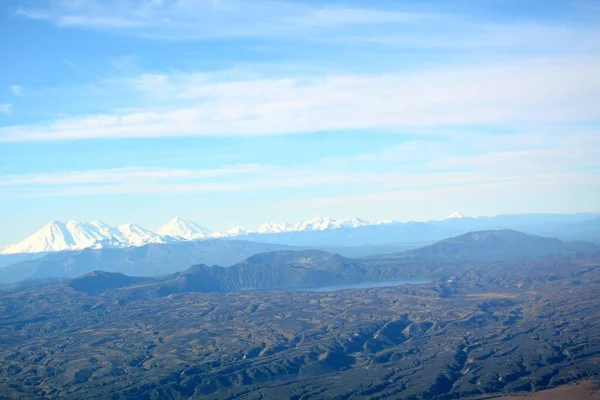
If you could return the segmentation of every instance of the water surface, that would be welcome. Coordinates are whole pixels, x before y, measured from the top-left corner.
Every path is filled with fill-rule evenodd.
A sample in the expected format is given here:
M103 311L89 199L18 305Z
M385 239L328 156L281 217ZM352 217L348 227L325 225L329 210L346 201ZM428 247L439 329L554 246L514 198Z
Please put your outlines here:
M427 280L419 279L411 279L407 280L381 281L369 282L365 282L349 284L345 284L324 286L318 286L295 288L291 290L301 291L322 292L336 291L340 290L355 289L378 288L379 287L391 287L403 285L414 284L424 284L428 282Z

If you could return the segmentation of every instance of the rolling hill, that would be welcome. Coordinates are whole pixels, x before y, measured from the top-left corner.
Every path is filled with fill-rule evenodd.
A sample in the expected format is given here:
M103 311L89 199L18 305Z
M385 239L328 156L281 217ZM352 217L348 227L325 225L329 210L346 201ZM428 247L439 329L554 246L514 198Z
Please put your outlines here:
M504 229L502 230L491 230L471 232L451 238L417 249L395 254L395 256L408 256L426 259L461 260L498 260L520 258L529 258L547 255L594 251L600 248L592 243L580 241L574 242L564 242L558 239L538 236L512 230Z
M149 244L141 247L90 249L49 253L38 259L19 262L0 269L0 282L14 282L26 279L38 279L50 277L75 277L96 270L101 270L109 272L118 272L133 276L148 276L163 275L187 269L191 265L201 263L210 264L231 265L255 254L276 250L292 248L288 246L237 240L206 240L204 241L178 242L167 244Z

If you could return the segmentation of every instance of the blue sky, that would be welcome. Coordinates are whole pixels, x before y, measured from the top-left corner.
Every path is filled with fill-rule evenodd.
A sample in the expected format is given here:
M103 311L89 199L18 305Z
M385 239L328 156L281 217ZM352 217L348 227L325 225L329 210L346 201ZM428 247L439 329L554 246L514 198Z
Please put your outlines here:
M14 243L52 219L101 220L113 224L131 221L153 230L177 214L219 231L240 223L252 228L269 219L296 222L321 213L338 219L357 215L366 219L428 220L441 218L456 210L472 216L527 212L600 212L600 14L599 0L550 1L275 1L181 0L177 1L7 0L0 3L0 120L0 244Z

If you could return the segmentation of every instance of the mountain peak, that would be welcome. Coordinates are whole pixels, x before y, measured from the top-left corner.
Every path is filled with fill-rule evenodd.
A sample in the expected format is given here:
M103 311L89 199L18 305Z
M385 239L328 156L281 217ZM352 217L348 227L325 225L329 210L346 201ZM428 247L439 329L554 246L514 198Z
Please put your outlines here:
M458 219L465 218L465 216L461 213L457 211L456 211L446 217L445 219Z
M408 252L423 257L429 257L442 258L446 260L465 259L505 259L509 257L526 257L582 251L588 251L597 248L592 243L582 242L564 242L558 239L538 236L509 229L502 229L498 230L487 230L471 232L437 242L437 243L414 250Z
M337 228L355 228L372 225L374 224L370 222L365 220L358 217L351 217L353 218L342 219L334 221L333 222L334 227Z
M135 224L128 222L126 223L120 224L117 228L122 231L125 230L133 230L138 228L139 227Z
M230 236L244 236L249 234L247 233L250 233L244 226L238 225L226 231L225 233Z
M102 221L96 220L97 221L93 221L89 224L99 229L106 231L113 229L112 227Z
M139 246L150 243L165 243L163 237L131 223L123 224L115 228L98 221L90 223L76 220L70 220L65 223L53 220L25 239L15 244L2 249L1 254L40 253L68 250L79 250L87 248L96 248L110 246L122 247L133 246Z
M293 230L293 226L287 223L283 222L266 222L260 225L256 231L258 233L265 234L276 233L287 232Z
M64 227L65 225L66 224L62 222L57 220L51 220L45 225L44 225L42 229L46 228L59 227Z
M65 250L71 248L75 243L73 237L66 224L62 222L53 220L48 223L35 233L18 243L3 250L1 254L34 253L39 253L58 250Z
M325 230L329 229L333 227L335 221L329 218L322 215L317 215L317 216L309 220L298 223L294 228L297 231L318 231Z
M169 236L189 240L205 238L212 232L190 220L177 216L176 216L159 229L158 228L157 233L164 236Z

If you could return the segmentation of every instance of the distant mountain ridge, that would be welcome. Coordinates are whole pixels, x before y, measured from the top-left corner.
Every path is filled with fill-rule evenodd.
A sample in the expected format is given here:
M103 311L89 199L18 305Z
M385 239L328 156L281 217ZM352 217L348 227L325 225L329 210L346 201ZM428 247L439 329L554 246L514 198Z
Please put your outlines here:
M192 221L178 217L175 217L165 225L156 231L159 235L188 240L199 239L209 237L212 232L206 228L199 225Z
M533 257L551 254L558 254L595 251L600 248L592 243L582 241L570 242L565 242L555 238L536 236L508 229L471 232L455 237L449 238L428 246L400 253L421 258L433 258L446 260L467 259L485 260L490 259L523 258Z
M254 255L229 267L201 264L195 265L184 271L163 277L144 280L140 278L128 281L124 275L97 272L73 280L69 286L93 295L100 289L107 290L134 285L130 290L132 295L146 297L162 297L183 292L220 292L291 289L315 286L323 286L415 278L423 279L442 275L454 270L454 261L466 262L479 261L482 265L489 261L507 261L581 252L596 252L600 248L587 242L563 242L557 239L541 237L510 230L472 232L445 240L432 245L394 255L361 259L353 259L321 250L279 250Z
M118 288L150 280L147 278L132 277L119 273L114 273L97 270L72 280L68 285L78 291L82 291L91 294L95 294L100 293L106 290Z
M135 276L156 276L181 271L194 264L201 263L227 265L231 265L256 254L276 250L291 249L292 247L283 245L251 242L240 240L224 240L212 239L199 241L184 241L169 243L153 243L139 247L86 249L70 251L52 252L47 254L40 258L22 261L0 268L0 282L10 283L26 279L40 279L52 277L74 277L96 270L103 270L107 272L117 272Z
M219 238L226 239L242 238L253 241L288 245L349 246L401 243L429 243L470 231L497 229L513 229L533 234L558 237L569 240L591 240L600 242L600 219L597 214L522 214L472 218L455 211L443 220L423 222L399 222L391 220L370 222L357 217L337 220L321 216L292 225L284 222L266 222L254 230L239 225L223 232L214 232L190 220L176 217L155 232L150 231L133 224L125 224L115 227L97 221L89 223L78 221L59 222L54 220L23 241L4 248L0 255L30 254L89 248L123 248L154 243L170 243L179 241L202 240Z
M4 249L0 254L40 253L67 250L75 250L87 248L120 247L139 246L150 243L166 243L167 241L164 237L133 224L129 223L113 227L98 221L90 223L72 220L65 223L58 221L51 221L32 235L20 242Z
M358 281L362 279L385 280L400 276L399 266L403 267L405 276L418 277L421 266L431 264L449 265L456 261L489 261L539 258L548 255L599 252L600 247L588 242L564 242L554 238L541 237L510 230L471 232L416 249L386 255L357 258L349 258L330 251L238 240L210 240L178 242L167 244L151 244L141 247L97 249L50 253L39 259L20 262L0 269L0 283L11 283L27 279L64 278L79 276L95 270L125 274L131 276L158 276L183 271L194 264L206 266L200 268L209 280L218 279L225 289L244 290L251 287L266 288L262 279L267 279L270 285L283 285L329 283L333 284ZM210 265L219 267L214 271Z
M377 267L365 261L348 259L339 255L317 250L282 250L255 255L230 267L222 267L217 265L209 266L202 264L192 266L186 270L163 277L154 279L132 278L119 274L97 271L72 280L68 285L76 290L91 294L118 288L125 288L137 296L150 297L162 297L177 293L192 292L220 292L266 290L357 282L381 275Z
M128 223L114 227L98 221L90 223L72 220L65 223L58 221L52 221L27 238L20 242L2 249L1 254L41 253L68 250L79 250L87 248L94 248L142 246L151 243L167 243L184 240L196 240L216 238L228 238L253 235L268 235L286 232L310 232L344 228L354 228L389 223L393 222L381 222L373 223L357 218L353 218L337 220L321 216L293 225L280 222L269 222L262 224L257 230L251 230L239 225L223 232L214 232L190 220L179 217L175 217L155 232L150 231L132 223Z

